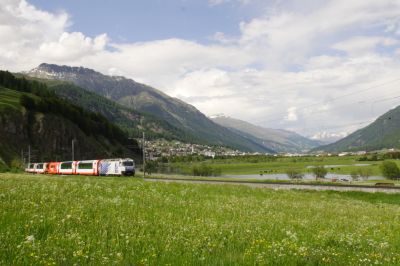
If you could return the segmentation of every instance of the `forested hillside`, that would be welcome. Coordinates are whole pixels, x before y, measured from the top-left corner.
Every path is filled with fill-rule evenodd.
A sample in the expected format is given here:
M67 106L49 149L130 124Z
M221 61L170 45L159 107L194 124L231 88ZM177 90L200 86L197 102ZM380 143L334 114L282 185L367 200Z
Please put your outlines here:
M16 77L11 73L0 70L0 156L3 162L9 165L22 162L23 152L30 144L32 151L32 161L57 160L67 160L71 158L71 143L74 138L76 142L75 159L88 159L113 156L130 156L137 157L141 154L136 140L128 140L127 135L117 126L109 122L103 115L86 110L60 98L50 91L45 84ZM127 148L128 144L132 149Z
M112 121L132 137L135 138L141 137L143 130L146 134L146 139L155 139L162 138L170 140L177 139L183 139L189 141L194 141L193 136L185 135L184 132L164 121L150 114L144 113L124 106L107 98L84 89L69 82L59 81L51 81L44 79L40 81L48 83L48 89L56 94L61 98L66 99L87 110L102 114L105 117L110 121Z

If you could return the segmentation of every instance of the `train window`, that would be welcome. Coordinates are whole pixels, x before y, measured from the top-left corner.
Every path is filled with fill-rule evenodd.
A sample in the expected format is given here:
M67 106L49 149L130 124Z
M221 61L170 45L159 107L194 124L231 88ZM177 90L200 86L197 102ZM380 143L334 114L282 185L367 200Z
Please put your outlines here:
M36 168L38 169L42 169L43 168L43 164L38 164Z
M68 162L66 163L62 163L61 165L61 169L72 169L72 162Z
M34 164L30 164L29 168L34 168Z
M93 163L81 163L83 162L79 163L78 168L79 169L92 169L93 167Z
M121 164L124 166L133 166L133 161L125 161Z

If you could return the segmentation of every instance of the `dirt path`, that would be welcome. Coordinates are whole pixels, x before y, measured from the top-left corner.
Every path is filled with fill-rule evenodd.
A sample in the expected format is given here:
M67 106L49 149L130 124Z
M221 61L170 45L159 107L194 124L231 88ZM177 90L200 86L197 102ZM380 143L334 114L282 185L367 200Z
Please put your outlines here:
M367 186L347 185L349 186L341 185L342 186L336 185L301 184L285 183L262 183L242 181L223 181L205 180L183 179L154 178L145 178L146 181L155 182L165 182L169 183L171 182L184 183L205 184L228 185L242 185L246 186L259 188L280 189L284 189L289 190L289 189L312 190L317 190L322 191L326 190L337 191L357 191L375 193L375 192L390 193L400 193L400 187L381 187Z

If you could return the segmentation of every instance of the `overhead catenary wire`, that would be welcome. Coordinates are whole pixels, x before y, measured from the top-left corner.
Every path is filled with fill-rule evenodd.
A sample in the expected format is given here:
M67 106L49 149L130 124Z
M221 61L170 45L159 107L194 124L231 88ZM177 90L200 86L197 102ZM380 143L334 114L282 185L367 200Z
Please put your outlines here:
M311 130L315 129L328 130L347 127L364 125L366 124L370 124L377 121L381 120L392 120L399 121L400 119L400 118L398 118L394 119L394 118L390 116L388 117L383 117L385 118L380 117L375 119L366 120L353 123L344 124L333 126L329 126L325 127L325 126L314 127L310 127L302 128L302 130ZM399 97L400 99L400 96Z
M335 97L331 99L308 105L296 108L296 112L297 111L305 110L317 105L330 103L341 99L355 95L378 88L400 81L400 77L396 79L373 86L342 95ZM335 108L339 108L350 105L356 105L366 104L371 101L371 113L373 116L373 105L392 100L398 100L400 97L398 94L398 90L397 90L385 95L390 95L397 94L393 96L377 99L375 97L371 99L358 99L355 101L338 106L334 106ZM308 131L318 129L325 131L330 131L334 129L349 127L359 126L371 123L377 119L371 119L371 120L341 125L324 127L326 126L320 126L316 128L302 127L299 129L302 131ZM332 111L332 107L325 110L317 110L305 113L307 114L302 117L308 117ZM281 117L271 120L264 120L263 123L269 123L284 120L287 115L287 112L281 113Z
M398 95L393 97L389 97L378 99L376 99L371 102L371 104L374 104L387 101L399 99L400 97L400 95ZM350 105L354 105L355 103L360 105L362 104L366 104L370 101L365 100L363 101L353 102L344 104L337 106L334 107L337 108L341 108ZM333 110L332 109L331 107L330 109L322 110L315 111L307 114L307 115L311 115L325 113Z
M296 108L296 111L299 111L323 104L325 104L336 101L340 99L355 95L368 91L400 81L400 78L398 78L393 80L379 84L363 89L349 93L335 97L330 99L307 105L304 105ZM260 122L264 123L268 123L280 121L284 120L284 119L287 114L287 111L279 113L275 116L279 116L279 118L271 119L260 121ZM321 113L321 110L317 110L319 111L314 111L307 114L307 116L309 116L317 113ZM353 104L361 103L363 101L357 100L358 101L354 102L346 104L346 105ZM397 96L393 98L400 98L400 96Z
M308 112L306 116L308 117L316 115L318 115L332 111L332 108L328 108L330 109L322 110L318 110L310 112ZM372 103L371 101L371 106L377 103L379 103L391 100L395 100L400 99L400 97L398 94L397 96L375 100ZM355 103L360 104L365 104L369 102L370 101L356 101L358 102L353 102L345 104L339 106L335 106L335 108L341 108L350 105L354 105ZM269 120L268 122L282 121L282 118L280 118L273 120ZM371 122L374 120L370 121Z

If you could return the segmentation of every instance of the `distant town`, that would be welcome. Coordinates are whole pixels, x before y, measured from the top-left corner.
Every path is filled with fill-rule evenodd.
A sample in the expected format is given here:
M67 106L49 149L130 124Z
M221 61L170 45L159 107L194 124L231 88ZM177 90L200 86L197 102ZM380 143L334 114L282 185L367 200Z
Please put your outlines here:
M145 141L145 147L146 157L150 159L156 159L162 157L178 156L197 155L202 155L207 157L224 156L235 156L249 154L243 151L235 150L221 146L210 146L206 145L185 143L178 141L170 141L162 139L157 140ZM141 143L140 138L137 142Z
M338 156L365 155L369 153L398 152L399 150L394 148L372 151L356 151L352 152L330 153L323 152L315 153L280 153L276 154L255 152L246 152L221 146L214 146L186 143L178 141L171 141L163 139L156 140L145 140L145 148L146 158L153 160L163 157L179 156L200 155L213 158L217 156L230 156L253 155L263 155L280 156L289 157L312 156ZM142 140L138 138L138 142L142 145Z

